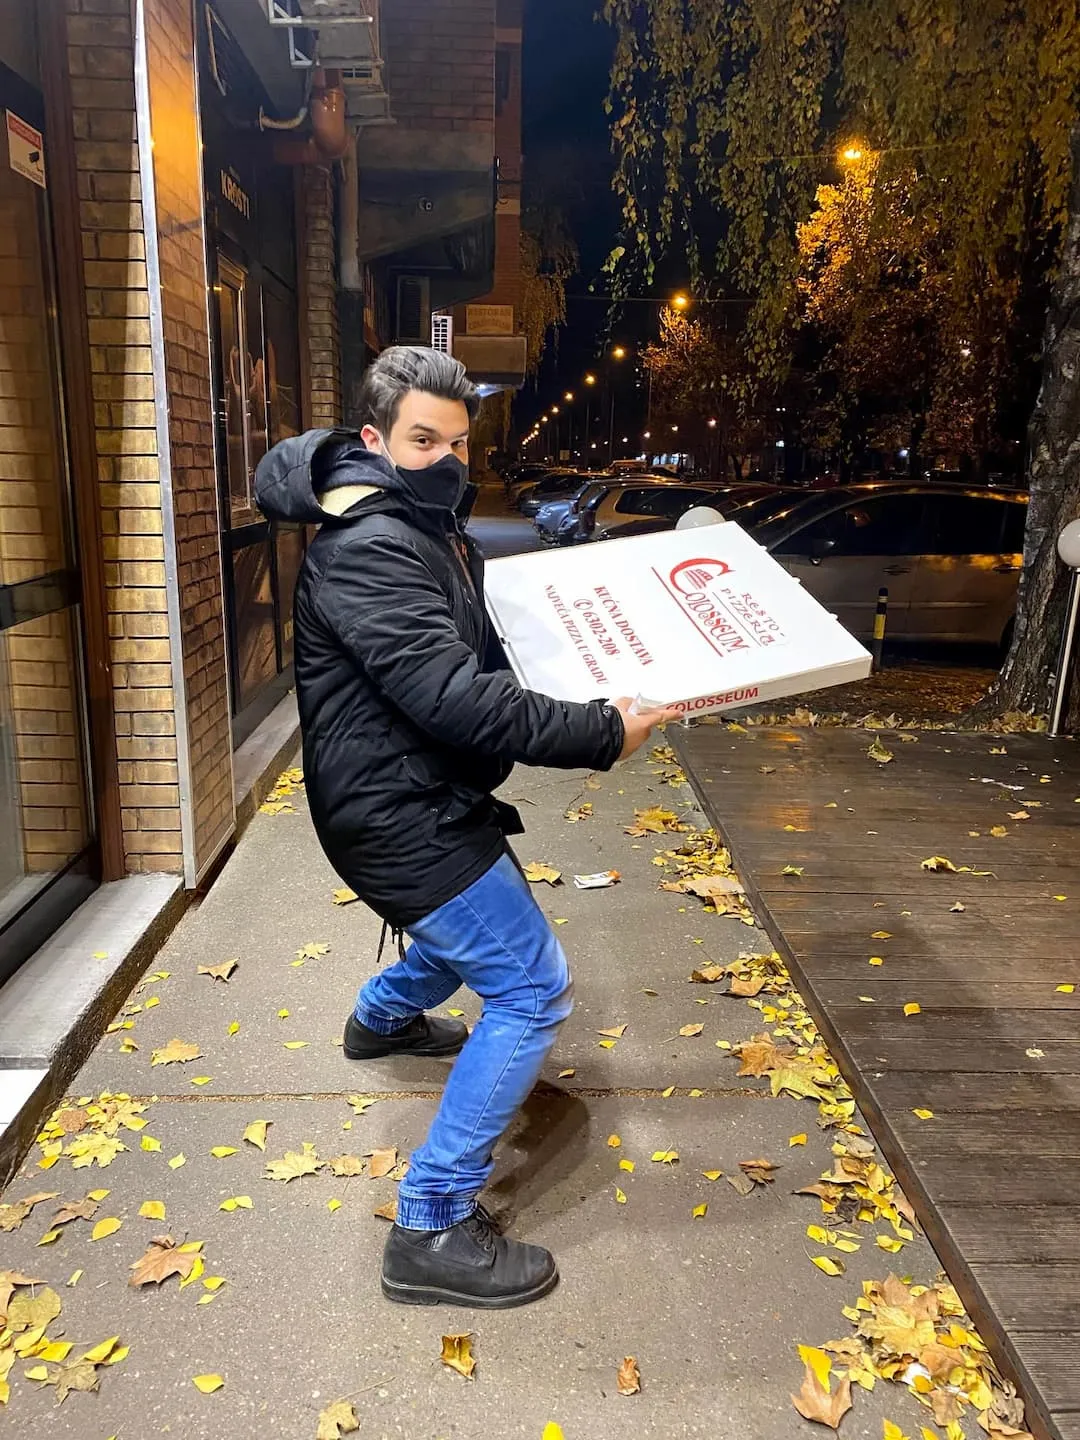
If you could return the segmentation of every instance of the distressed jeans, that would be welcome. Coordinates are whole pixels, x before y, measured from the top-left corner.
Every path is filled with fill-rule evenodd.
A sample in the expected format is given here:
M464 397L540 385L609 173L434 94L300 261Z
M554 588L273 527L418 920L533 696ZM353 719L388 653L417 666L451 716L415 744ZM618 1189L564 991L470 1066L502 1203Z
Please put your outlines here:
M402 960L371 978L360 991L355 1012L359 1022L383 1035L392 1032L421 1012L444 1005L463 984L483 998L483 1012L451 1072L440 1105L424 1144L412 1154L408 1173L399 1188L397 1224L412 1229L444 1229L470 1216L493 1167L493 1148L533 1086L572 1006L572 984L566 957L510 854L506 854L484 875L461 894L407 928L411 942Z

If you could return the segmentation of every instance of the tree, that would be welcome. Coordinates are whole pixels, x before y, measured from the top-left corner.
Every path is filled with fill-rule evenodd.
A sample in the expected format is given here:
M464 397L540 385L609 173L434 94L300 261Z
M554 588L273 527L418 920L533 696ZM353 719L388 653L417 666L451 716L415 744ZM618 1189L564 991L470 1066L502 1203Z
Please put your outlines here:
M651 409L654 431L665 432L673 422L680 426L678 450L692 450L714 461L719 472L724 474L730 462L735 478L741 476L743 457L750 446L760 441L760 426L740 402L744 378L744 358L736 336L707 321L668 308L661 313L659 341L643 347L642 360L650 378Z
M947 257L939 240L938 206L913 206L915 178L910 169L898 169L887 182L879 183L880 156L868 150L845 162L841 182L818 186L813 214L797 228L797 318L809 329L814 363L808 367L814 398L803 428L816 447L831 450L844 462L856 460L864 448L908 452L914 474L922 457L945 453L979 460L999 437L999 398L1005 375L1015 382L1014 368L1008 364L1005 319L1000 307L988 311L982 333L968 331L971 316L952 309Z
M560 208L537 204L529 206L523 216L521 233L522 323L527 342L526 374L533 378L538 372L549 337L557 337L558 328L566 322L566 281L577 272L579 263L578 250Z
M660 255L676 241L686 249L697 286L707 293L719 278L755 300L746 336L761 372L783 366L797 295L797 226L809 217L819 180L828 176L838 148L873 149L882 157L874 179L874 207L885 206L894 176L907 172L913 210L935 213L949 307L967 335L993 334L1001 316L1009 330L1018 322L1025 276L1033 256L1056 269L1057 281L1044 313L1043 378L1029 433L1031 503L1014 646L989 702L998 710L1045 710L1065 592L1053 548L1059 528L1080 511L1080 448L1074 419L1080 410L1080 142L1075 136L1080 88L1080 16L1075 5L1036 0L1007 5L991 0L819 0L813 7L774 0L606 0L604 13L617 34L610 101L617 176L631 263L648 278Z

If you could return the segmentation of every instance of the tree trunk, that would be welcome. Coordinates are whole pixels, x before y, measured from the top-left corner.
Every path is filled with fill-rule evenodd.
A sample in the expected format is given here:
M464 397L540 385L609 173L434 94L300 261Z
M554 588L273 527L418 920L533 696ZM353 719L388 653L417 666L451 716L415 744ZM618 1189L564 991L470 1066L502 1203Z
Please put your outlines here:
M977 721L1014 712L1045 713L1049 708L1063 625L1068 576L1057 555L1057 538L1066 524L1080 516L1080 129L1077 125L1072 134L1072 194L1059 271L1055 281L1044 340L1042 385L1029 428L1029 466L1030 502L1013 642L1000 675L972 714ZM1075 734L1080 720L1080 685L1074 684L1069 727Z

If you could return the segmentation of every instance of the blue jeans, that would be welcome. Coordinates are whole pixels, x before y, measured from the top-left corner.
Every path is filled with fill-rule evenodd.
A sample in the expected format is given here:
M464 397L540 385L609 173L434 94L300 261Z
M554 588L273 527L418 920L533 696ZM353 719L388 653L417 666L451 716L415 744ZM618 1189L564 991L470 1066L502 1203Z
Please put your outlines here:
M422 1011L445 1004L463 983L483 998L483 1013L455 1064L425 1143L411 1155L408 1174L399 1187L397 1224L413 1229L444 1229L470 1216L493 1167L493 1147L532 1088L572 1006L572 984L566 957L512 858L507 854L464 892L408 928L412 942L401 961L373 977L361 989L355 1009L358 1021L381 1034L391 1033Z

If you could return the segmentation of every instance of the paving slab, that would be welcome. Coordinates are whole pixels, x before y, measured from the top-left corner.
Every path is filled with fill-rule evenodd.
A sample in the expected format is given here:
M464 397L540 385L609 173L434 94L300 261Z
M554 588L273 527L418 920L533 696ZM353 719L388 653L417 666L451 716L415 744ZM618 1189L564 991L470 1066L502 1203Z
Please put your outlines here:
M376 969L381 923L362 905L334 906L331 896L342 885L315 842L302 793L290 798L295 810L256 817L232 861L213 888L161 951L150 973L170 971L167 981L146 980L132 1003L158 997L161 1003L136 1015L131 1029L108 1037L82 1074L88 1089L123 1088L141 1093L190 1094L195 1077L211 1077L206 1094L312 1093L330 1089L428 1091L444 1082L445 1064L435 1061L348 1062L340 1050L341 1033L359 987ZM688 982L692 970L706 959L733 959L741 952L771 948L760 931L739 921L707 914L697 899L657 891L664 873L652 863L655 855L679 843L679 835L632 838L624 833L635 809L661 804L700 826L706 824L687 789L661 785L647 765L599 777L600 789L584 789L585 775L521 771L505 790L519 804L528 832L515 843L521 860L546 859L564 873L564 884L536 886L538 901L557 926L575 977L575 1014L544 1074L549 1080L571 1066L578 1084L595 1088L708 1087L718 1083L716 1040L744 1038L748 1021L745 1009ZM154 1066L152 1053L175 1037L199 1044L203 1056L191 1063ZM618 868L624 881L608 890L578 891L572 876ZM627 1024L617 1055L600 1047L597 1031ZM480 1013L476 998L464 990L449 1003L473 1023ZM239 962L227 983L198 973L198 966L215 966L230 958ZM563 817L568 806L591 803L594 816L569 825ZM329 953L294 965L299 950L312 943L330 945ZM707 1025L702 1037L681 1039L679 1029L697 1021ZM126 1036L140 1047L133 1054L120 1052Z
M492 1198L513 1217L513 1232L557 1251L563 1280L550 1299L526 1310L494 1314L388 1305L377 1291L379 1259L388 1226L371 1212L394 1197L393 1181L316 1175L285 1183L264 1178L265 1161L309 1140L323 1158L392 1144L405 1153L423 1137L434 1103L420 1100L382 1101L357 1118L344 1101L161 1101L149 1107L146 1133L161 1141L161 1153L124 1152L103 1171L71 1171L65 1159L43 1179L67 1200L98 1186L112 1188L97 1215L123 1219L120 1232L93 1243L87 1222L72 1221L57 1244L36 1248L53 1205L42 1205L4 1245L5 1262L53 1285L65 1308L50 1330L89 1345L116 1333L132 1347L129 1359L104 1373L99 1395L72 1395L60 1409L17 1369L5 1424L61 1440L182 1434L195 1440L271 1435L313 1437L320 1407L356 1391L362 1435L430 1440L440 1437L539 1436L547 1420L559 1421L567 1437L732 1436L771 1440L814 1434L792 1411L787 1391L800 1377L793 1344L837 1338L849 1328L837 1308L882 1268L871 1242L850 1258L846 1277L830 1281L809 1264L805 1226L816 1217L817 1201L789 1193L817 1176L825 1160L825 1140L788 1152L787 1138L811 1113L799 1102L750 1098L648 1100L539 1092L504 1144ZM155 1234L203 1241L207 1273L228 1281L211 1303L199 1306L202 1285L129 1288L128 1268ZM746 1197L700 1173L762 1153L783 1165L776 1187ZM880 1440L883 1415L897 1417L902 1398L880 1386L845 1422L845 1437ZM441 1334L473 1330L478 1375L471 1384L440 1367ZM615 1371L625 1354L638 1357L643 1391L632 1399L615 1394ZM243 1127L254 1118L272 1119L265 1156L241 1141ZM932 1273L933 1256L924 1243L905 1251L906 1268ZM226 1386L212 1397L197 1393L190 1377L220 1373ZM165 1202L166 1223L138 1218L147 1198ZM45 1186L32 1161L10 1193ZM222 1199L250 1194L254 1209L221 1212ZM657 1148L679 1150L676 1164L652 1163ZM239 1153L216 1161L210 1148L236 1144ZM85 1272L74 1289L63 1284L77 1267ZM187 1161L175 1171L165 1161L179 1152ZM710 1206L703 1220L690 1214L702 1201ZM621 1158L634 1160L633 1174L618 1169Z
M107 1036L80 1074L74 1095L123 1090L149 1100L146 1131L162 1148L143 1152L138 1134L107 1168L72 1170L67 1158L43 1173L33 1150L4 1200L55 1188L65 1200L107 1187L98 1216L123 1220L120 1231L94 1242L87 1222L73 1221L54 1244L38 1247L56 1202L44 1202L2 1244L3 1264L52 1284L65 1308L50 1330L87 1347L115 1333L132 1349L126 1361L102 1371L100 1394L72 1394L60 1408L15 1366L10 1404L0 1411L0 1436L42 1433L59 1440L139 1440L178 1434L193 1440L312 1440L319 1410L341 1396L354 1397L363 1436L400 1440L539 1440L546 1421L559 1422L566 1440L720 1437L744 1440L808 1440L824 1432L800 1419L789 1402L803 1375L795 1348L851 1333L839 1310L894 1265L928 1282L939 1267L921 1239L894 1261L875 1247L869 1226L842 1279L815 1270L806 1225L821 1220L816 1199L791 1193L829 1168L831 1134L817 1130L814 1104L771 1098L763 1081L742 1080L715 1039L737 1040L762 1027L756 1010L687 980L694 965L766 947L762 933L660 889L654 854L678 840L624 835L634 809L661 804L701 823L688 790L661 785L654 765L626 765L586 792L583 775L519 772L507 788L529 823L520 858L551 860L566 876L617 867L624 881L609 891L539 888L540 903L559 926L576 977L577 1003L545 1075L500 1148L488 1199L516 1235L555 1249L564 1279L541 1304L504 1313L392 1306L380 1296L377 1271L387 1223L371 1213L395 1195L393 1180L312 1175L285 1184L265 1177L265 1162L309 1141L322 1159L393 1145L404 1157L424 1136L446 1074L445 1062L348 1063L335 1043L360 981L373 971L380 923L359 905L332 906L338 880L319 851L299 794L293 812L257 816L216 884L184 920L149 969L171 974L140 989L132 1030ZM207 1272L228 1282L208 1304L202 1284L131 1290L128 1269L154 1234L204 1242ZM925 1413L898 1387L879 1385L844 1421L845 1440L880 1440L885 1416L916 1436ZM776 1185L746 1197L702 1174L761 1155L782 1165ZM440 1336L472 1330L478 1370L472 1383L440 1366ZM200 1043L203 1055L187 1065L150 1066L151 1051L175 1036ZM619 1397L614 1378L624 1355L638 1357L642 1394ZM265 1156L240 1138L254 1119L271 1120ZM197 965L240 959L228 984L196 973ZM191 1383L199 1373L221 1373L225 1387L205 1397ZM596 1031L623 1023L629 1028L612 1050L601 1049ZM331 950L294 968L295 950L317 940ZM355 1091L380 1097L359 1117L344 1098ZM146 1199L165 1203L165 1223L138 1217ZM591 802L593 818L567 823L568 805ZM248 1194L254 1208L221 1212L223 1199ZM691 1021L707 1027L695 1040L676 1033ZM652 1153L675 1149L678 1163L653 1163ZM477 1007L465 992L455 1004L474 1019ZM132 1055L118 1053L125 1033L141 1047ZM226 1144L238 1152L217 1160L209 1151Z

